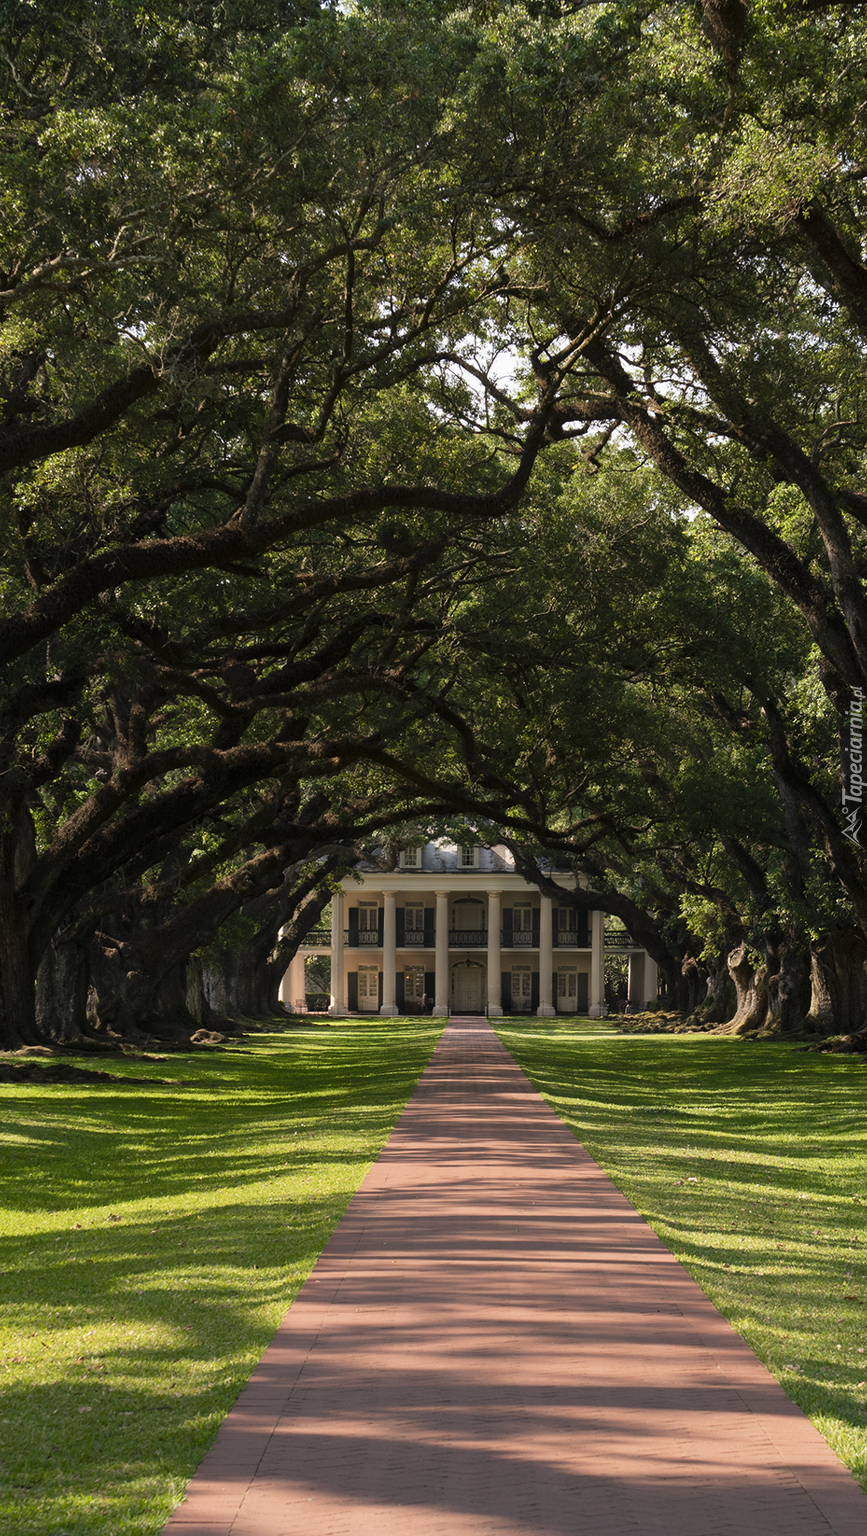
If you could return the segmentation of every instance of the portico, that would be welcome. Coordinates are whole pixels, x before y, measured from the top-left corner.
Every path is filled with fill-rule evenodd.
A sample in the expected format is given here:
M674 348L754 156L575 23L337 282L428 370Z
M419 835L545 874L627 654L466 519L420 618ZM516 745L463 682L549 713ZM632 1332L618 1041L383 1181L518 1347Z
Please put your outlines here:
M330 1013L377 1013L387 1017L411 1013L479 1013L494 1017L525 1012L544 1017L562 1013L601 1015L604 1009L604 920L602 912L580 913L568 900L575 876L551 870L550 878L563 889L563 901L537 890L516 873L506 848L461 848L443 841L406 852L399 867L388 871L361 866L332 898ZM640 952L644 964L634 966L632 994L655 986L655 966Z

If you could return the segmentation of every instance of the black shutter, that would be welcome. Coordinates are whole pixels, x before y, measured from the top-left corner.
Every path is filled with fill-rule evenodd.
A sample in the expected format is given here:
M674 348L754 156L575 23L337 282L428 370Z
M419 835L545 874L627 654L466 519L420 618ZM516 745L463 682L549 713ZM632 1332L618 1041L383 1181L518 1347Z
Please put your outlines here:
M532 933L533 947L538 948L540 943L540 910L534 909L532 913Z
M426 1000L426 1011L431 1014L435 1001L435 973L426 971L424 980Z
M590 939L588 914L584 913L577 913L576 940L576 946L582 948L589 948L591 943Z
M558 975L556 971L552 973L552 978L551 1001L555 1011L557 1011L557 997Z
M384 908L378 908L378 926L377 941L380 948L383 944L384 918Z
M502 912L502 941L503 947L508 948L512 947L513 919L513 908L504 908Z
M431 908L424 908L424 948L433 948L435 944L435 909ZM428 990L426 976L426 991Z
M378 1004L381 1010L383 998L383 975L382 971L378 971Z
M398 947L403 947L405 940L405 908L398 908L396 911L396 942Z
M579 972L577 976L577 986L576 1009L578 1013L586 1014L589 1007L589 977L587 973Z
M535 1013L538 1010L540 997L540 981L539 972L535 971L531 973L531 988L530 1011Z
M347 978L348 998L348 1008L350 1012L358 1012L358 971L348 972Z
M395 999L398 1009L402 1014L405 1010L405 977L403 969L396 971Z
M501 1005L505 1013L508 1014L512 1012L511 978L511 971L501 972Z
M358 910L357 906L348 909L348 947L358 948L358 933L359 927Z

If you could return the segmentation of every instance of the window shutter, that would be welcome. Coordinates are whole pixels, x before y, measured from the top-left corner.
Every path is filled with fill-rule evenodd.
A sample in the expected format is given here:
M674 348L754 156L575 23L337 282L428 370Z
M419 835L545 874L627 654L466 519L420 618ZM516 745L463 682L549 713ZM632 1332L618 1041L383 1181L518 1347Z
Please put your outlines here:
M405 912L403 908L396 909L396 941L398 946L403 946L405 941Z
M530 1008L531 1012L536 1012L539 1006L540 992L540 979L539 972L535 971L531 975L531 991Z
M396 971L396 980L395 997L396 1005L402 1013L405 1009L405 978L402 970Z
M510 1013L512 1009L511 980L511 972L501 972L501 990L502 998L501 1005L505 1013Z
M582 1013L586 1014L589 1006L589 977L587 973L579 972L577 978L577 991L576 1006L578 1013Z
M533 943L534 947L538 947L540 942L540 910L534 909L532 913L532 927Z
M433 1008L435 1000L435 972L425 972L425 993L427 1000L427 1011L431 1012Z
M377 936L378 944L381 946L383 942L384 916L384 908L380 907L377 913Z
M358 947L358 932L359 926L357 906L348 909L348 945L351 947ZM357 986L357 975L356 977L356 988Z
M378 1003L380 1008L382 1007L383 993L383 975L382 971L378 971Z
M425 947L433 947L435 942L435 909L426 907L424 910L424 943ZM426 991L428 989L426 980Z
M510 906L502 910L502 940L503 946L508 948L512 946L513 919L513 910Z
M348 972L347 980L348 1000L348 1009L352 1012L358 1012L358 971Z

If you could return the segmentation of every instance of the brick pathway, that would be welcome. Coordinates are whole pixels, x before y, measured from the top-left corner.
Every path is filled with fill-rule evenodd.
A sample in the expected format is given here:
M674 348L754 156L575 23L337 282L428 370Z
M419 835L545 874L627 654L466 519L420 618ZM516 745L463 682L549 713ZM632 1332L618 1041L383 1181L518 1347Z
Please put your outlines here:
M174 1536L699 1536L867 1536L867 1497L734 1331L533 1089L482 1019L452 1022L382 1156L364 1182L167 1525Z

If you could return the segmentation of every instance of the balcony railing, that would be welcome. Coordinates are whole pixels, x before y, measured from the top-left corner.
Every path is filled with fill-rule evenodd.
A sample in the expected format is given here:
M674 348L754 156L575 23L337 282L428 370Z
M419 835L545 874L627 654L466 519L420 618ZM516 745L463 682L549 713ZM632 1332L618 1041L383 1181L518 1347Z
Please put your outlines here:
M488 947L489 929L449 929L449 947L459 949ZM531 930L513 930L501 932L501 948L506 949L539 949L539 935ZM350 931L345 928L343 936L345 946L352 948L383 948L383 931L376 929L358 930L350 942ZM397 938L397 948L433 948L435 943L433 929L423 930L405 930L402 937ZM575 930L556 930L553 935L554 948L590 948L589 934ZM313 929L301 942L302 948L331 947L331 928ZM629 951L637 947L628 935L605 935L605 951Z
M359 929L351 940L349 929L344 929L343 938L344 946L351 947L382 948L382 932L377 929Z

